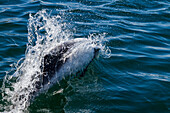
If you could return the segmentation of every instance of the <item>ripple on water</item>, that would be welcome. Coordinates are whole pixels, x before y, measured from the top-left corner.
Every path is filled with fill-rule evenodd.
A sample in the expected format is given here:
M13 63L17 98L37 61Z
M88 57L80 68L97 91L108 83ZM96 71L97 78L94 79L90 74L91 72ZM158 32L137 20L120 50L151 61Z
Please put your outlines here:
M11 68L10 64L15 63L21 58L25 56L25 50L27 42L27 29L29 13L33 13L34 14L43 9L50 9L52 15L60 15L65 23L68 24L68 28L72 33L74 37L87 37L93 33L99 34L106 33L106 39L110 40L105 44L112 50L111 57L106 59L101 57L90 65L85 74L84 77L75 77L70 81L66 81L60 84L62 85L56 87L63 89L63 93L53 95L54 91L59 89L53 87L50 91L39 96L32 104L29 109L30 112L131 112L168 112L170 104L170 92L169 86L170 80L170 32L170 24L169 20L170 16L170 4L169 0L124 0L103 0L99 1L93 0L74 0L70 1L66 0L60 0L56 1L50 0L1 0L0 3L0 78L0 86L2 86L2 79ZM5 103L1 100L0 100L0 107Z

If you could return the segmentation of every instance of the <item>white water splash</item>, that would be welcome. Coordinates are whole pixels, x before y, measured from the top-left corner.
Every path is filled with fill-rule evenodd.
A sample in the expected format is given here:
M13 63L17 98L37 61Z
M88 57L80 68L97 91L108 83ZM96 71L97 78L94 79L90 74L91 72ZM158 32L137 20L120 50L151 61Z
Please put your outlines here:
M4 105L5 112L10 112L14 113L25 112L27 108L30 104L30 99L32 99L35 97L30 97L30 93L35 93L34 95L38 95L38 93L36 93L36 88L35 86L36 82L40 79L39 75L42 74L41 67L44 56L48 54L51 49L64 42L68 41L72 39L72 33L69 32L66 28L66 23L64 23L60 15L55 16L51 16L48 12L50 11L44 10L37 12L33 17L30 13L28 27L28 42L25 54L25 58L20 59L17 64L14 65L16 70L14 74L7 74L4 80L3 89L3 99L6 103L6 105ZM88 41L101 49L101 55L105 57L109 57L110 51L110 49L103 46L104 37L105 35L104 34L100 35L93 34L88 37ZM89 48L85 47L87 46L83 44L81 49L88 50ZM64 70L64 69L58 74L66 72ZM89 55L84 55L88 60ZM74 54L78 54L76 50L76 48ZM79 62L75 62L74 64L77 63L81 63ZM70 70L71 74L73 70ZM79 66L83 66L83 64ZM66 65L67 67L70 65Z

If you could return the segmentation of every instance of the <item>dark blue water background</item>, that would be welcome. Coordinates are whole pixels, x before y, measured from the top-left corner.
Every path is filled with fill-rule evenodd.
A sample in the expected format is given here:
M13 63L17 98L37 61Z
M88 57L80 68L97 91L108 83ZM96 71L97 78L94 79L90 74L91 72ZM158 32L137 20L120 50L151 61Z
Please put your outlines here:
M142 113L166 113L170 112L170 0L69 0L0 0L0 82L1 86L4 77L9 70L11 70L10 64L16 63L21 58L25 56L25 52L27 41L27 25L30 13L34 14L40 10L45 9L52 10L53 15L57 15L60 14L65 22L69 24L68 29L73 33L73 37L88 37L88 35L94 33L99 34L106 33L105 38L108 40L107 45L111 50L111 58L105 58L101 57L90 64L83 78L74 78L67 83L65 80L60 87L64 88L63 93L52 95L56 88L52 88L48 92L37 97L28 109L31 112L83 112L88 113L92 112L103 113L111 112L116 113L120 112L125 113L141 112ZM3 107L3 101L0 101L0 107Z

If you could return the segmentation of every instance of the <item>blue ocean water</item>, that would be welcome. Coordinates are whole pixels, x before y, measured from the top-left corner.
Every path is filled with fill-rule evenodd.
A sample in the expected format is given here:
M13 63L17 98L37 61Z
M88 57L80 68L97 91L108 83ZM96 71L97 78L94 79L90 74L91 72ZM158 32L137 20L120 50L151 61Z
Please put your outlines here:
M34 99L27 111L31 113L34 112L66 112L70 113L74 112L97 113L131 113L135 112L140 113L166 113L170 112L170 32L170 1L166 0L70 0L7 0L0 0L0 85L2 88L4 76L12 69L11 64L17 63L17 61L25 56L26 45L28 44L28 21L30 12L33 15L39 11L45 9L51 11L51 15L61 15L62 19L68 26L68 28L74 38L88 37L91 33L96 35L105 33L105 38L107 41L106 46L110 48L111 54L109 58L106 58L101 56L90 64L83 77L76 77L68 81L62 81L61 85L51 88L48 92L44 93ZM0 112L4 112L6 104L4 104L3 95L0 95L0 108L1 106ZM63 89L62 93L53 94L59 88Z

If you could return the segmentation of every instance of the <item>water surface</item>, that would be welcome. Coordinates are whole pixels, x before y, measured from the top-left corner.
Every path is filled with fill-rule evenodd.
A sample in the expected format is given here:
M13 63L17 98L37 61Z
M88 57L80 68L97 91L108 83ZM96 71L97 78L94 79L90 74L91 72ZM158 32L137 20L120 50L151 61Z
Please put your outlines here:
M91 0L41 0L1 0L0 3L0 82L0 86L6 74L12 69L11 64L16 63L21 58L25 56L26 45L28 44L28 28L27 30L29 15L30 13L35 14L40 10L47 9L53 13L50 15L60 15L63 21L67 24L67 28L71 33L73 38L87 37L91 34L95 33L96 35L106 33L105 38L107 41L106 46L110 48L111 52L111 56L108 58L100 57L89 65L88 69L83 77L76 77L68 81L62 81L61 85L51 88L48 92L38 96L28 109L29 112L66 112L70 113L75 112L95 112L99 113L120 112L124 113L141 112L168 113L170 109L170 30L170 2L166 0ZM4 110L4 102L1 95L0 108L2 113ZM64 89L62 93L53 94L60 88Z

